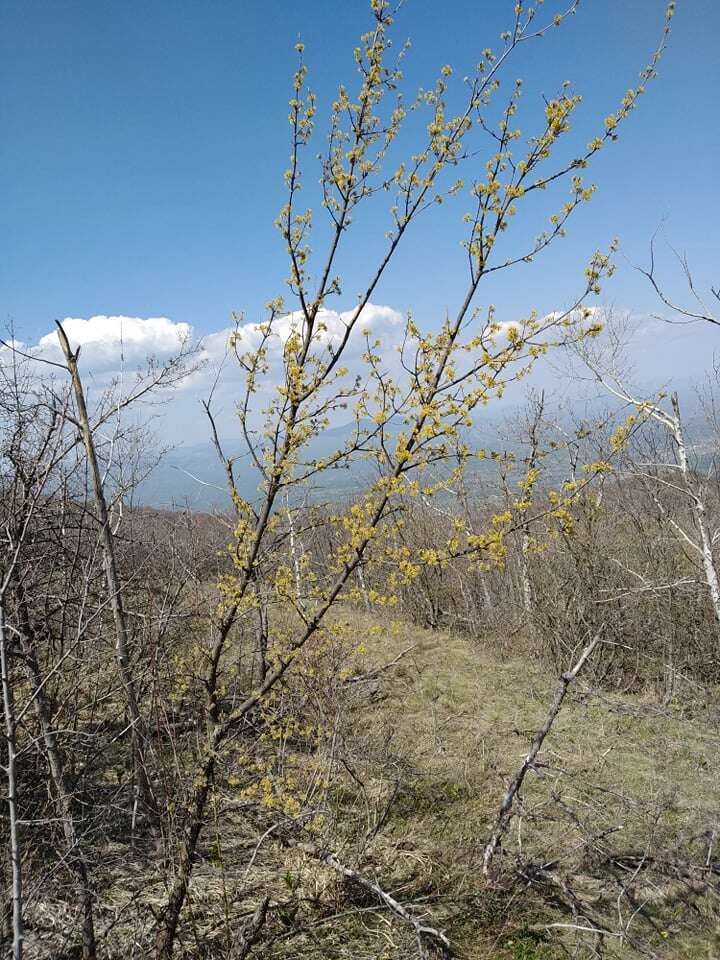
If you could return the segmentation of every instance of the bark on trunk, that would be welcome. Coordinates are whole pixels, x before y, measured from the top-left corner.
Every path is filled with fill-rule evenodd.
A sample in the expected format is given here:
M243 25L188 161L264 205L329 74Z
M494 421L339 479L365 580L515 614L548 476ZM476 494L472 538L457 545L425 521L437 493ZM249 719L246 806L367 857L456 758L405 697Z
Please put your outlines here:
M155 948L157 960L171 960L181 914L189 885L198 843L204 820L204 813L210 790L215 766L214 756L210 755L206 760L198 777L195 785L182 847L179 869L162 915L162 919L157 932Z
M13 695L10 672L10 660L7 637L4 602L0 597L0 680L2 687L3 707L5 723L5 735L7 746L7 764L6 771L8 814L10 839L10 854L12 874L12 960L23 960L23 895L20 829L18 811L16 753L16 731Z
M145 730L136 696L130 662L127 623L123 604L121 584L117 569L113 535L96 450L77 362L79 350L74 354L62 325L58 322L58 336L71 378L76 401L77 411L90 471L100 530L105 576L114 621L116 641L116 658L125 694L128 713L131 723L131 733L135 766L135 774L139 797L147 809L155 809L145 761Z
M76 804L73 787L67 774L64 759L52 721L52 714L38 660L26 603L21 591L19 598L19 606L21 622L19 641L36 713L38 717L55 791L59 817L62 823L66 849L66 862L74 874L78 898L82 913L82 960L96 960L93 899L88 867L76 828Z
M696 525L700 536L702 561L704 573L716 620L720 626L720 582L714 560L712 549L712 540L707 526L704 503L692 481L689 465L677 394L673 394L671 400L673 411L673 433L675 442L678 449L678 460L688 494L692 502Z

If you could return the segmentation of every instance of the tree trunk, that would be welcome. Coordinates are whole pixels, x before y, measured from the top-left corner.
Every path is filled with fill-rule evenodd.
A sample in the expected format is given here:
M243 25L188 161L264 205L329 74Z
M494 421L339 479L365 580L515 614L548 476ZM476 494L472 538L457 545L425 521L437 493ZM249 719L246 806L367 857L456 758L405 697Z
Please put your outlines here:
M695 520L700 537L700 548L704 573L716 620L720 626L720 584L712 550L712 541L707 525L705 514L705 505L692 480L687 455L687 450L684 437L677 394L673 394L671 400L673 411L673 436L678 449L678 460L687 492L693 505Z
M13 694L10 673L9 654L6 629L4 600L0 597L0 675L2 687L3 707L5 723L5 736L7 744L7 765L6 770L8 811L10 840L10 854L12 873L12 954L13 960L23 960L23 901L20 832L18 812L16 757L16 730Z
M522 532L520 562L521 581L524 611L528 616L532 614L533 610L533 598L532 585L529 572L529 561L528 561L530 542L527 527L525 527Z
M130 663L127 624L123 603L121 583L118 576L113 537L96 450L77 362L79 350L73 354L69 341L61 324L57 322L58 336L72 381L76 402L78 416L91 475L100 531L106 582L114 620L116 643L116 658L126 698L126 703L130 720L136 780L139 797L146 807L152 810L154 806L145 760L145 729L138 705Z
M520 767L511 781L502 800L492 834L484 850L482 871L485 876L489 874L492 861L511 820L513 805L522 787L527 772L534 767L535 760L562 707L569 688L600 641L601 630L585 647L575 665L561 676L556 695L541 728L537 730L529 750Z
M87 863L83 854L75 823L76 806L73 787L67 775L64 760L52 722L52 716L36 652L27 606L20 591L19 604L21 627L19 637L25 668L32 692L32 697L40 725L51 774L55 788L59 816L62 822L66 848L66 862L75 876L78 898L82 911L82 960L96 960L96 945L94 927L93 896L90 884Z
M200 773L196 778L192 800L185 829L179 869L162 915L162 920L156 936L156 960L171 960L181 914L189 885L198 844L203 825L205 809L210 790L215 767L214 753L207 757Z

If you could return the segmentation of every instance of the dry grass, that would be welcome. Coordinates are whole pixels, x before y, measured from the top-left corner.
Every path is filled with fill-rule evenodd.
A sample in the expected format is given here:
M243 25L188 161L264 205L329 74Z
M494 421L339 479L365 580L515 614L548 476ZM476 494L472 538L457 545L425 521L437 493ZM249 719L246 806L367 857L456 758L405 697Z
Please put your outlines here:
M542 766L528 776L519 808L498 859L499 873L492 885L481 879L482 850L507 780L521 762L533 733L545 716L556 682L526 651L513 655L489 642L484 648L456 636L388 622L342 607L337 614L347 637L364 637L364 652L351 654L350 665L357 674L388 663L412 646L394 667L381 673L378 685L358 685L344 705L348 737L339 732L334 749L344 762L326 798L334 828L327 835L335 851L447 932L464 960L552 960L574 946L573 934L548 924L570 922L543 885L519 885L513 878L518 863L555 863L553 872L610 924L631 919L629 942L605 938L606 956L638 957L633 937L641 935L649 956L684 959L720 957L716 904L699 885L699 873L682 877L659 863L673 857L691 865L718 858L709 848L719 821L717 712L682 701L666 706L654 700L593 693L579 683L541 752ZM258 838L273 820L226 788L217 794L217 820L206 833L200 861L195 872L177 956L227 958L239 928L267 889L273 898L268 942L255 955L268 958L349 958L364 960L418 957L413 934L366 894L271 830L259 845ZM99 880L98 921L106 957L145 957L155 910L164 900L167 871L159 850L147 843L131 848L120 841L102 856L109 869ZM68 910L49 887L27 956L48 957L56 920ZM609 866L607 854L646 857L642 868ZM577 957L592 957L596 938L590 938ZM637 873L630 892L622 893L631 872ZM588 836L613 831L591 844Z
M568 918L552 917L531 891L522 904L501 902L478 882L478 861L507 780L521 762L534 731L544 718L557 681L527 655L499 654L495 643L481 648L460 637L400 625L375 642L369 654L374 661L388 660L411 643L416 645L385 683L385 697L375 708L378 723L393 727L393 751L413 769L413 797L390 822L389 836L404 849L402 857L426 864L428 886L453 891L456 900L467 895L473 908L456 920L456 938L466 958L514 956L523 924ZM559 873L576 877L574 889L598 903L609 895L609 883L600 861L602 850L658 858L676 855L700 864L707 858L720 811L718 799L720 747L717 711L676 702L667 707L653 699L592 693L579 683L540 754L543 766L526 781L520 811L505 842L502 860L507 868L517 860L560 861ZM690 957L700 943L710 951L696 956L720 955L710 903L688 890L688 881L647 873L648 881L635 889L657 921L654 949L666 956ZM597 850L583 842L589 834L615 830ZM619 907L625 922L636 907L624 897ZM622 877L612 888L614 898L623 884Z

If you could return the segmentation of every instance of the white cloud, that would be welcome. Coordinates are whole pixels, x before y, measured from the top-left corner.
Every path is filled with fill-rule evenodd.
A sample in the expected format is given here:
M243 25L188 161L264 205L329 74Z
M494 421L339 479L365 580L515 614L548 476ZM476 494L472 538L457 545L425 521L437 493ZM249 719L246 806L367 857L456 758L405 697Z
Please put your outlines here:
M368 304L353 328L343 354L343 366L348 367L353 375L362 369L361 358L366 349L367 339L380 340L383 362L394 369L399 367L398 350L401 345L405 327L402 314L387 306ZM291 334L299 329L303 315L296 312L278 318L273 325L273 334L266 344L267 361L270 368L263 384L264 392L269 392L280 380L284 347ZM321 356L337 349L346 335L349 323L354 317L354 310L340 312L322 309L317 316L318 331L312 350L315 355ZM208 361L218 361L225 353L232 330L228 329L203 338L203 351ZM240 335L237 348L240 353L259 348L262 338L261 323L245 323L239 329Z
M165 317L144 319L139 317L97 315L88 319L67 318L61 322L73 348L81 347L82 364L94 373L111 374L129 366L133 368L143 364L151 356L161 360L177 354L183 342L192 336L192 329L188 323L176 323ZM61 352L56 333L52 331L41 338L32 352L46 359L61 360Z
M200 339L200 356L206 363L184 381L168 399L155 428L165 443L200 443L208 439L208 426L199 401L207 398L217 379L214 401L219 427L230 443L239 438L236 405L241 396L245 376L227 347L232 328L218 329L199 338L192 326L164 317L96 316L88 318L67 318L62 322L73 347L81 346L80 369L90 391L98 391L120 375L133 376L151 356L161 362L177 354L184 340ZM720 341L711 326L670 327L645 317L632 317L634 335L628 353L638 361L638 373L653 381L678 380L706 369ZM366 346L365 331L370 331L372 340L379 340L383 367L394 376L402 377L399 352L405 331L404 315L388 306L368 304L349 339L342 362L350 370L349 378L365 369L361 358ZM278 318L274 336L267 345L269 370L256 406L265 406L269 393L281 382L283 349L288 337L299 321L298 313ZM318 315L325 328L314 349L320 352L337 348L354 311L325 311ZM17 348L42 360L63 361L55 330L51 329L33 345L16 339ZM261 335L259 323L247 323L242 326L242 344L245 350L258 345ZM555 368L542 363L536 372L534 381L553 389L556 378ZM0 364L6 363L9 351L0 345ZM500 323L500 337L506 334L513 321ZM544 316L544 322L561 317L561 311ZM38 365L38 373L48 374L48 368ZM63 374L53 367L55 377Z
M218 415L218 423L228 435L233 435L238 426L235 416L236 405L243 395L244 374L232 353L228 354L228 343L232 330L228 329L202 337L202 355L207 364L203 370L188 379L181 390L183 405L190 399L198 400L207 396L220 368L221 373L214 391L213 405ZM367 347L367 339L380 341L379 351L385 371L401 376L400 352L405 328L403 314L387 306L368 304L352 331L343 353L342 365L349 370L347 381L351 383L356 374L368 370L361 358ZM301 314L295 313L278 318L273 327L274 334L266 344L267 373L261 380L256 397L258 421L260 409L266 405L269 396L284 379L283 352L288 338L301 322ZM313 353L327 356L327 351L337 349L354 314L352 310L342 312L323 310L317 315L321 331L314 342ZM255 349L260 345L262 334L259 323L245 323L240 329L241 337L237 347L239 353ZM191 408L187 408L188 412L182 416L186 424L192 422L192 429L202 431L197 440L207 439L207 426L203 419L198 422Z
M161 362L177 354L184 342L198 340L203 366L183 381L163 411L162 436L169 442L200 442L208 438L207 424L198 401L207 398L215 383L214 403L222 430L232 436L236 429L235 410L245 376L227 347L233 328L226 328L198 337L190 324L176 322L166 317L149 318L98 315L87 318L65 318L62 323L72 346L81 348L80 371L87 381L101 387L116 378L143 368L150 356ZM366 347L366 332L379 341L385 367L397 373L399 369L399 352L404 330L403 316L391 307L368 304L351 335L342 361L352 377L363 368L361 357ZM300 314L290 314L277 319L273 336L267 345L268 373L263 379L262 392L266 396L281 382L283 349L287 339L300 321ZM323 309L317 317L324 328L313 349L318 353L337 348L355 311L338 312ZM41 360L63 361L56 332L52 330L41 337L34 346L24 345L23 350ZM241 350L251 349L260 343L260 323L247 323L242 326Z

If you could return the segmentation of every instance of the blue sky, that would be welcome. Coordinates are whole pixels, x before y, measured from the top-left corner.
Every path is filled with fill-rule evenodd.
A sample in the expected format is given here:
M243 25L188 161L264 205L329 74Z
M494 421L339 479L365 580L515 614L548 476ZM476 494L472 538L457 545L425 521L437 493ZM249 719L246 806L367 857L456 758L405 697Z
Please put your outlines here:
M282 174L288 155L286 108L296 38L301 34L322 113L339 80L353 81L352 46L368 22L365 0L285 2L130 0L4 0L0 36L3 226L0 266L0 309L27 342L47 332L56 317L114 314L169 317L205 333L226 327L231 310L244 310L255 320L262 303L284 290L281 240L272 223L282 199ZM509 320L527 309L551 310L571 298L588 255L618 235L629 258L644 260L650 235L665 217L667 237L687 252L699 277L717 283L720 145L718 117L720 6L715 0L679 0L670 47L654 83L620 137L588 174L601 188L551 255L493 285L479 302L496 301ZM507 77L525 77L528 115L567 78L585 98L575 126L584 143L630 85L659 39L664 9L662 0L585 0L573 21L544 41L524 47ZM451 63L459 76L471 69L484 45L496 45L513 6L503 0L408 0L398 18L396 36L414 40L406 71L409 87L430 82L442 64ZM465 268L458 245L462 205L457 202L421 224L374 300L402 311L411 308L430 324L456 303ZM345 260L347 308L385 231L384 220L361 219ZM606 290L605 298L642 313L653 304L647 286L625 267Z

